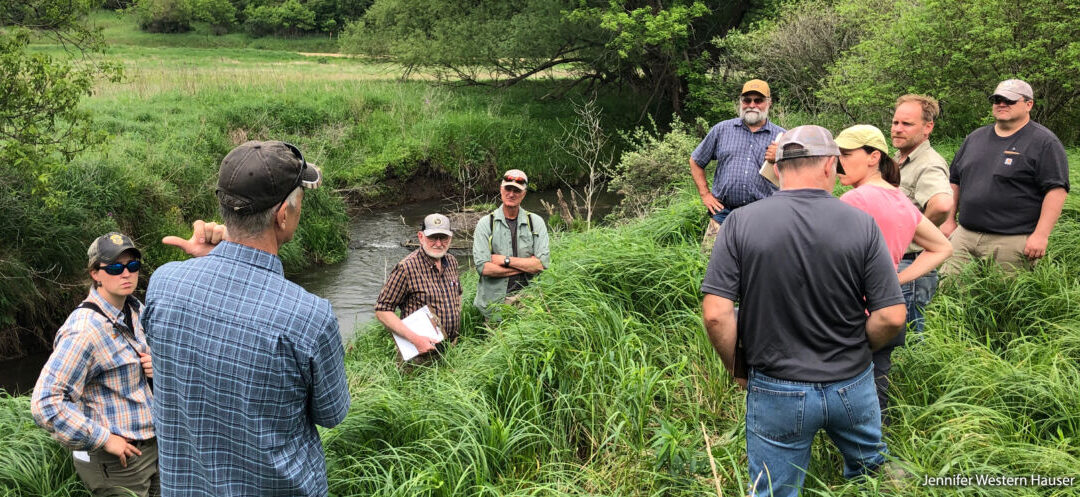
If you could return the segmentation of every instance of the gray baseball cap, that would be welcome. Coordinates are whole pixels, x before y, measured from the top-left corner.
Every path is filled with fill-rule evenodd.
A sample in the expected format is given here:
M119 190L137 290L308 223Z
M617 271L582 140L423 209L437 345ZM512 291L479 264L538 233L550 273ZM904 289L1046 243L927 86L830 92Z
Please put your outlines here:
M88 258L88 264L111 264L115 262L123 252L130 250L134 252L134 257L141 260L141 253L134 245L129 236L116 232L111 232L96 238L89 247L87 252Z
M235 148L222 160L216 192L220 203L223 207L240 214L252 214L264 211L282 202L297 187L308 189L319 187L322 179L321 171L314 165L305 161L301 152L293 145L279 141L249 141Z
M784 132L777 145L776 156L777 162L789 159L807 157L830 156L840 156L840 151L831 134L827 129L814 125L803 125ZM798 147L785 147L789 145L797 145Z
M1017 79L1011 79L1000 82L997 86L994 92L990 97L991 99L995 96L999 96L1015 101L1024 99L1033 100L1033 91L1031 86L1024 81Z
M422 232L424 236L431 236L437 234L442 234L448 236L453 236L449 218L441 214L436 213L428 215L424 219Z

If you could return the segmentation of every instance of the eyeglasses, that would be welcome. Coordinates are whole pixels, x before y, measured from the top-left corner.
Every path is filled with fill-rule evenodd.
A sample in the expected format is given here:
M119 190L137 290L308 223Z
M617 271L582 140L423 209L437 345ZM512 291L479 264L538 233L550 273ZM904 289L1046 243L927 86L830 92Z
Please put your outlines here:
M121 275L125 268L132 273L138 272L141 268L141 261L137 259L133 259L125 264L117 262L115 263L99 266L99 269L103 270L110 275Z
M1019 100L1011 100L1001 96L997 95L992 95L989 99L991 103L995 105L1004 104L1010 106L1015 105Z
M746 105L753 103L759 105L763 103L767 100L765 97L742 97L741 102Z
M527 179L522 176L516 176L506 175L504 177L504 181L514 182L523 184L527 184Z
M436 244L444 244L450 242L450 237L446 235L442 234L434 234L430 236L425 236L431 243Z

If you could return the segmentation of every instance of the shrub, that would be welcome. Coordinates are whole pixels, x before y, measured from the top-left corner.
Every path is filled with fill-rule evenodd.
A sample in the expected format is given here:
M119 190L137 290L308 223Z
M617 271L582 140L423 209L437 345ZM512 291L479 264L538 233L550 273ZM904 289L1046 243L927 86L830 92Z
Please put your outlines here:
M670 132L660 138L654 122L652 132L640 127L625 137L630 144L627 150L622 154L616 168L616 173L608 188L624 196L623 200L612 215L619 217L639 217L645 215L656 201L667 198L681 186L690 180L688 160L700 139L689 126L676 118L672 123ZM698 124L707 128L708 124L701 120Z
M195 4L193 0L138 0L130 11L135 15L140 29L148 32L161 33L180 33L190 31L192 22L196 20L195 9Z

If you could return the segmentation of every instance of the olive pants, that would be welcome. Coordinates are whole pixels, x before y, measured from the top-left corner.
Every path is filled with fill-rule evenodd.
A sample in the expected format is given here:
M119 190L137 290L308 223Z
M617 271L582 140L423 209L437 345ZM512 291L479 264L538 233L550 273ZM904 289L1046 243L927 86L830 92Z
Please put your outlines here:
M145 441L136 441L131 443L141 451L142 455L127 458L127 467L122 466L118 457L108 453L103 448L88 452L89 461L80 460L79 456L74 456L74 464L76 471L86 487L97 497L122 496L155 497L160 495L160 487L158 471L158 454L156 438Z

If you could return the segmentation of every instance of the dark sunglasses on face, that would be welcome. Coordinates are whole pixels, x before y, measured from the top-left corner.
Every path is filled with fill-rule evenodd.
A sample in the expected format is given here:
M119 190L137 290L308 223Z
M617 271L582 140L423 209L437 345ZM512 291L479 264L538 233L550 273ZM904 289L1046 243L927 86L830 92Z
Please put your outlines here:
M504 175L504 181L517 182L515 183L527 184L527 180L525 177L517 176L506 175L505 177Z
M141 268L141 261L137 259L133 259L125 264L117 262L112 264L98 266L109 275L118 275L122 274L125 268L132 273L138 272Z
M991 103L995 105L1001 104L1005 104L1011 106L1017 103L1017 100L1010 100L1001 96L995 95L990 97Z
M765 97L742 97L741 102L748 105L752 103L760 105L766 101Z

